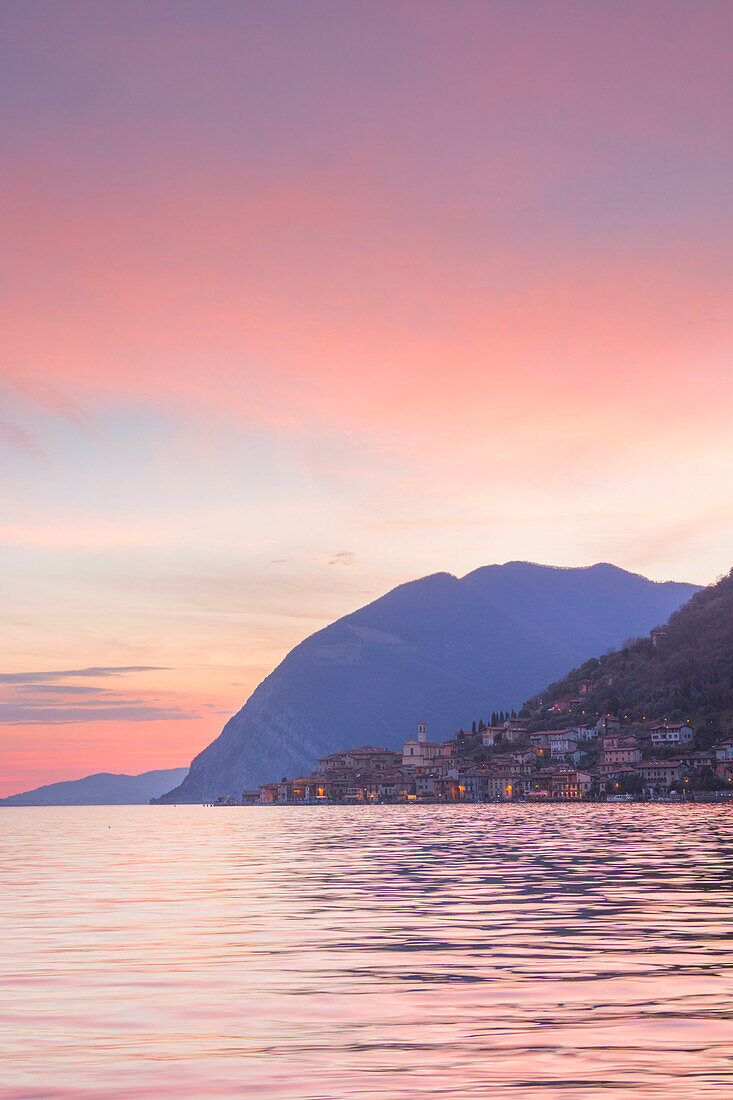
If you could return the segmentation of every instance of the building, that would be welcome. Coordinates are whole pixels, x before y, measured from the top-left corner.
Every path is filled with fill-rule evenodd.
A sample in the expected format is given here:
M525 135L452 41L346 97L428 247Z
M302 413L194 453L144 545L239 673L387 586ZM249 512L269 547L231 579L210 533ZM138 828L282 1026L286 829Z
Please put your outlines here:
M437 758L443 755L443 744L427 741L426 723L419 722L417 737L409 739L404 743L401 756L401 767L410 769L424 767Z
M573 727L556 730L542 730L531 733L528 736L529 743L534 747L549 747L553 741L565 738L570 738L577 741L577 728Z
M597 737L597 732L595 726L587 726L583 725L578 727L575 731L578 741L586 741L595 740Z
M608 765L608 766L629 765L638 763L642 758L642 754L635 741L631 744L626 746L622 746L605 749L601 766Z
M481 731L482 743L485 746L490 746L497 742L503 742L505 739L506 730L505 726L487 726Z
M676 745L691 742L694 738L694 732L691 727L685 724L659 724L649 728L651 736L652 745L656 746L665 745Z
M558 767L539 771L527 779L526 797L534 801L550 800L555 801L575 801L587 798L590 792L592 783L591 776L587 773L565 767Z
M556 772L551 782L551 797L556 801L580 800L588 797L591 789L591 776L584 772L576 770Z
M512 799L517 789L517 777L508 771L480 766L470 770L462 777L461 782L464 787L467 800L475 802L498 801L508 801Z
M377 772L387 772L392 771L402 763L402 753L398 750L392 750L385 748L376 748L372 746L364 746L357 749L347 750L329 755L318 760L314 774L324 777L345 769L359 769Z
M733 739L730 739L718 744L715 748L715 753L716 761L725 763L729 762L733 762Z
M634 748L638 746L637 738L634 735L620 732L613 732L602 737L602 746L605 751L626 748Z
M688 773L688 769L681 761L672 759L663 761L659 760L650 760L644 761L635 769L642 777L647 786L669 788L672 784L686 777Z
M525 732L529 721L527 718L511 717L512 718L507 718L504 724L505 728L519 732Z
M713 768L715 763L715 752L712 750L707 752L702 751L690 752L681 752L673 758L692 770L699 770L705 768Z
M279 784L270 782L259 786L259 802L262 804L275 804L278 800L278 790Z
M575 738L558 734L550 738L550 753L552 757L556 757L577 752L578 748L578 742Z
M596 724L596 732L597 736L605 736L620 729L620 721L616 716L607 715L600 718Z

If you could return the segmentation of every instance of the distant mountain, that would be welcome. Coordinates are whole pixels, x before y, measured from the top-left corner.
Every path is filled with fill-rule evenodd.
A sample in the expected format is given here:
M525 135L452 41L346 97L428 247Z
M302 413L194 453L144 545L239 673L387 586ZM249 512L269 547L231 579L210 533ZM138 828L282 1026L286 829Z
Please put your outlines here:
M310 772L318 757L343 748L367 743L395 747L414 731L418 719L428 722L429 736L440 740L477 716L516 705L589 654L616 645L662 621L697 590L693 584L655 583L606 563L580 569L563 569L519 562L483 567L460 579L444 572L404 584L306 639L259 685L239 713L229 720L220 736L194 759L186 779L160 801L201 802L222 794L236 796L262 782Z
M611 654L590 659L547 689L544 701L548 704L577 697L583 686L583 707L594 712L618 714L637 721L647 718L685 719L705 725L721 725L733 721L733 571L717 582L699 591L650 636L641 638Z
M151 771L134 776L122 774L99 773L77 780L54 783L0 800L0 806L31 806L147 804L151 799L159 796L184 779L188 769L184 768Z

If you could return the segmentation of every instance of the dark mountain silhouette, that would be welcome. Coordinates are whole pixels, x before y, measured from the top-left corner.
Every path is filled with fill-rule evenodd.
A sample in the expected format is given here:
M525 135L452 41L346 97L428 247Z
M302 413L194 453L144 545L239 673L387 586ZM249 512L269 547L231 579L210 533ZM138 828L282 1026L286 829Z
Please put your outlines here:
M241 710L229 720L220 736L193 761L187 778L161 801L204 801L221 794L235 795L264 781L311 772L317 758L342 748L369 743L395 747L413 733L418 720L428 721L429 736L438 739L450 735L459 724L496 709L515 706L580 659L648 630L693 594L697 586L670 582L658 584L605 563L582 569L564 569L514 562L481 568L460 579L444 572L404 584L303 641L258 687Z
M187 773L186 767L151 771L134 776L122 774L98 773L78 780L58 782L0 800L0 806L104 805L145 804L170 789L173 784L180 783Z
M584 681L583 706L592 711L624 715L636 721L646 718L688 719L703 725L717 725L733 715L733 575L732 571L716 583L699 591L650 636L641 638L613 653L591 659L548 688L545 697L547 704L577 696Z

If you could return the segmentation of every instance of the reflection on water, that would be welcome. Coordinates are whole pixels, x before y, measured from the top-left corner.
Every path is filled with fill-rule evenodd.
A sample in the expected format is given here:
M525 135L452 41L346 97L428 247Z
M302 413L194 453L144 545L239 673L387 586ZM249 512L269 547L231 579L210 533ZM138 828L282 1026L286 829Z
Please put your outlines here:
M1 1097L205 1098L218 1097L411 1100L424 1097L733 1097L733 807L587 806L262 807L218 809L191 807L12 809L0 810L0 872L3 884L0 948L5 993L0 1010Z

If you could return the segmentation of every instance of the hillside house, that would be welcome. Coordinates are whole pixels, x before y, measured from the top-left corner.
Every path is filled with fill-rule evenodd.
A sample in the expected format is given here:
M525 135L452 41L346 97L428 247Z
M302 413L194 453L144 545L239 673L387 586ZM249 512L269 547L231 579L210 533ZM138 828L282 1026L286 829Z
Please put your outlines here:
M625 749L638 747L638 742L636 737L631 734L618 732L614 732L606 735L602 738L602 746L605 751L620 749Z
M599 767L605 769L605 765L612 767L622 765L632 765L638 763L642 758L642 754L635 742L630 745L604 749L603 758Z
M653 746L668 745L677 745L691 742L694 738L694 732L691 727L685 724L658 724L648 728Z
M565 735L556 735L550 738L550 753L552 757L556 757L577 752L578 748L578 742L576 738Z
M487 726L481 731L482 743L484 746L488 746L505 741L506 727L502 726Z

